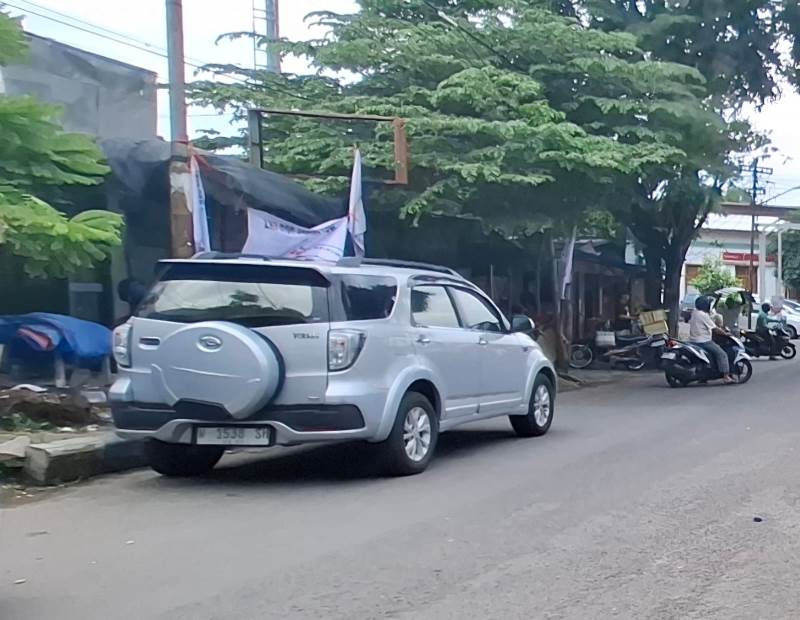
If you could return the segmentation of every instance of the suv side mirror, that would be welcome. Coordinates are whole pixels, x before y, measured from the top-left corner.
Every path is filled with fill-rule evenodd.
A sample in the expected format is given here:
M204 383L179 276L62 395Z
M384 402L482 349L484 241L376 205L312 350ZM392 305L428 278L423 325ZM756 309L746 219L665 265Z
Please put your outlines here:
M524 315L513 315L511 322L511 332L533 332L535 329L535 324L532 319Z

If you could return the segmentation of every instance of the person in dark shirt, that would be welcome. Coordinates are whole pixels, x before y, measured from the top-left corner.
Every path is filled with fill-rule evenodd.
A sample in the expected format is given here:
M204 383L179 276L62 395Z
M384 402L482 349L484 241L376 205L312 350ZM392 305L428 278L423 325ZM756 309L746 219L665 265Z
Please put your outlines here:
M769 344L770 358L772 360L776 359L776 344L775 339L769 328L770 318L769 314L771 309L770 303L763 303L757 318L756 327L756 334Z

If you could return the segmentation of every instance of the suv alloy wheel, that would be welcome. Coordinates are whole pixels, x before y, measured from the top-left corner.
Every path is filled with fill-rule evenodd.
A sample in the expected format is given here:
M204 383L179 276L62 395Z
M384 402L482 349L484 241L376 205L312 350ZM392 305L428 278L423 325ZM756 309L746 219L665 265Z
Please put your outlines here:
M390 435L382 445L382 449L387 472L392 475L401 476L418 474L425 470L433 456L438 440L439 429L438 418L433 406L425 396L416 392L408 392L402 400Z

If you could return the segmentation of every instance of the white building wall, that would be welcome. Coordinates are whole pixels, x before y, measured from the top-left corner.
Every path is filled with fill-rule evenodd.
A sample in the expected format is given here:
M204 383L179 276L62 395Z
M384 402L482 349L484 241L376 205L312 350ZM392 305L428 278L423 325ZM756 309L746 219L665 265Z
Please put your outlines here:
M687 266L701 266L707 257L716 258L722 261L725 268L732 274L736 274L736 266L749 267L750 239L750 232L739 230L720 230L704 229L701 235L691 245L685 259L681 279L681 294L683 298L687 293L696 292L686 280ZM759 282L759 298L769 298L778 294L777 277L777 267L775 263L768 260L764 272L764 282ZM757 236L754 253L756 257L755 264L756 277L758 275L759 240ZM744 254L744 260L737 260L730 257L725 258L725 253Z

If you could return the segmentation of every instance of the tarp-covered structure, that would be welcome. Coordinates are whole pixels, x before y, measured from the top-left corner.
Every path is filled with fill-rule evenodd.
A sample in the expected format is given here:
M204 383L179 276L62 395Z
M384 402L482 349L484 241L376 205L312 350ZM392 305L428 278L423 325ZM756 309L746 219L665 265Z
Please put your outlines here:
M214 154L202 151L192 151L197 158L205 192L212 247L224 251L240 251L246 237L246 208L266 211L297 225L309 228L346 214L345 198L333 199L316 194L285 176L254 167L234 156ZM113 174L107 182L111 207L123 213L126 219L126 253L129 257L129 276L145 281L151 277L153 262L168 255L170 245L169 200L170 193L169 178L170 144L161 140L138 141L121 139L102 140L101 145Z

